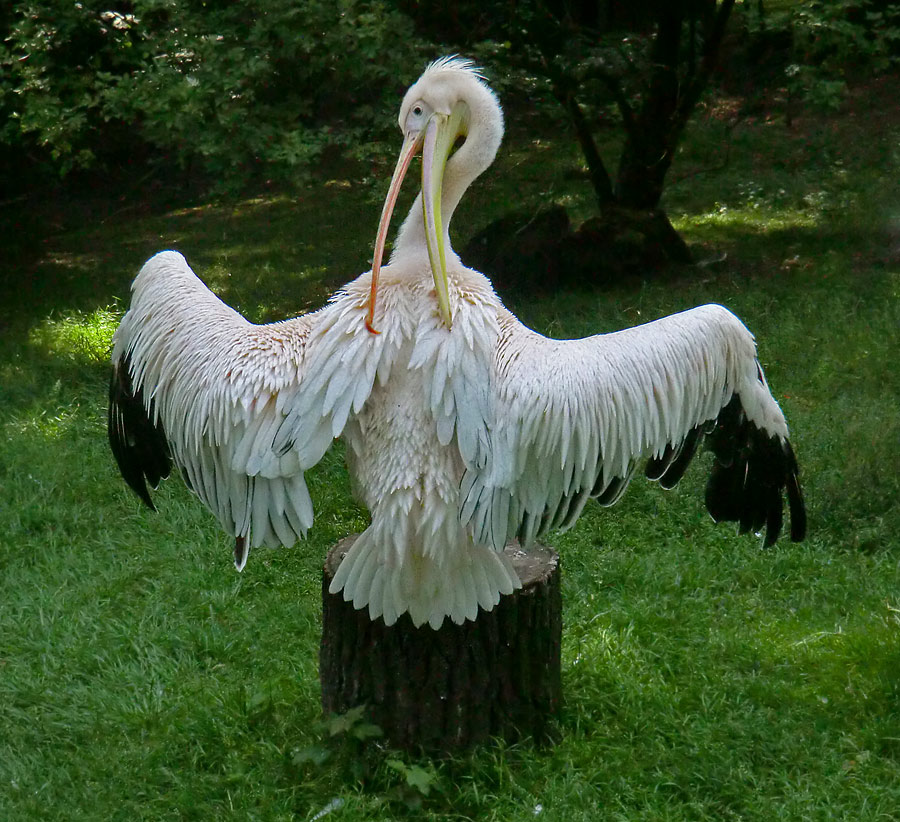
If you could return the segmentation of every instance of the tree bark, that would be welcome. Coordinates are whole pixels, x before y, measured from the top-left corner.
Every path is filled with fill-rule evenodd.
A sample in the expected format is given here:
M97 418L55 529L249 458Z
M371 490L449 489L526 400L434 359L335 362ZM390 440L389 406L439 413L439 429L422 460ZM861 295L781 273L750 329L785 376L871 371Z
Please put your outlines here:
M677 108L680 87L678 71L684 16L684 10L676 5L659 11L657 29L650 54L650 75L647 88L638 111L627 131L618 169L615 190L617 202L626 207L636 209L653 209L657 207L663 191L665 177L672 162L677 141L673 141L670 128L673 115Z
M636 209L656 209L661 198L667 174L687 123L709 81L715 66L734 0L724 0L717 8L715 1L693 12L686 7L675 4L660 11L657 20L658 25L650 55L651 70L648 85L638 112L630 117L623 116L626 127L626 138L616 176L615 195L619 204ZM679 72L685 19L690 23L690 58L685 72ZM694 56L694 38L698 12L702 19L703 43L699 63Z
M578 102L572 91L565 93L563 104L569 112L576 135L588 168L588 172L596 195L598 206L601 211L615 202L615 197L611 180L598 150L591 131Z
M461 750L499 735L513 740L527 735L542 743L555 739L555 719L561 706L561 610L558 555L551 550L537 545L526 554L514 544L506 547L522 582L522 589L503 597L491 612L479 611L477 621L456 625L447 619L437 632L428 626L414 627L407 613L388 628L381 619L371 621L366 610L357 610L340 595L327 592L338 565L356 538L352 535L332 547L323 570L323 630L320 654L320 672L323 711L338 714L361 704L366 705L368 718L382 729L388 742L396 747L434 751Z

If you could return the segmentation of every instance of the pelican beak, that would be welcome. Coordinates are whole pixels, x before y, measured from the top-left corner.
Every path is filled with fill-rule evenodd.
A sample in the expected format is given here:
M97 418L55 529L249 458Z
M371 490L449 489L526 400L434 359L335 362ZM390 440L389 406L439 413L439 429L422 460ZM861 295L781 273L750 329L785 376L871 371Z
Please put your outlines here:
M431 115L423 129L407 132L384 204L378 228L373 259L369 300L365 326L371 333L378 334L373 324L378 282L390 221L402 183L413 157L421 146L423 152L422 193L426 240L441 317L449 329L451 317L443 224L441 218L441 198L443 177L447 161L457 136L465 135L469 108L459 102L449 114L436 113Z
M382 262L386 240L391 218L402 183L412 159L422 142L422 132L408 132L405 138L384 204L378 228L373 259L370 295L367 315L365 323L367 329L372 333L376 334L380 333L373 326L373 322L378 279Z
M441 213L442 186L446 164L456 138L465 134L467 107L462 103L458 103L449 114L434 113L429 120L424 131L422 177L422 194L426 240L440 314L446 326L450 328L452 323L446 262L445 233Z

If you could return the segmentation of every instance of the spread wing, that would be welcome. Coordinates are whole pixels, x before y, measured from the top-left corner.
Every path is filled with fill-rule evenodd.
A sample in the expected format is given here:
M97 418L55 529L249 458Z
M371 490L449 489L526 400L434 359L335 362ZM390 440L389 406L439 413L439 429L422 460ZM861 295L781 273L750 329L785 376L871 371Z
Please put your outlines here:
M124 479L151 508L149 489L169 474L172 460L180 468L186 482L214 514L224 529L235 536L235 564L242 569L251 545L292 545L313 523L313 508L302 472L317 463L344 425L351 410L358 409L368 395L380 350L375 340L337 372L327 371L333 360L321 353L330 339L352 340L357 326L362 327L362 311L349 311L360 299L346 294L319 312L278 323L256 326L222 302L196 277L180 254L167 250L148 260L133 284L132 303L114 337L108 428L110 443ZM303 412L293 414L301 429L288 448L275 452L275 435L304 395ZM342 382L334 388L335 372Z
M774 543L781 529L785 493L790 507L792 540L804 538L805 516L796 463L782 412L767 388L752 335L736 317L721 306L709 305L616 333L566 341L550 340L525 328L512 314L502 314L493 372L495 403L488 464L483 469L469 463L461 485L461 518L472 525L475 538L500 550L514 536L526 545L549 530L572 526L590 497L608 506L620 499L639 461L647 458L646 475L668 489L677 483L704 437L716 455L706 494L706 504L714 519L739 521L741 532L766 530L766 545Z

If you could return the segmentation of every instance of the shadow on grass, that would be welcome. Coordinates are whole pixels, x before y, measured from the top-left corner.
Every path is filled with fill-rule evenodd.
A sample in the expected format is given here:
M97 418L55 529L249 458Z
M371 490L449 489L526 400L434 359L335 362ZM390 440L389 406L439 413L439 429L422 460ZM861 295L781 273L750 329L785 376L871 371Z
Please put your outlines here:
M319 307L336 287L367 271L379 211L365 187L357 191L323 185L315 194L251 199L232 204L203 205L148 214L138 219L129 211L82 223L62 234L51 234L20 246L0 271L0 334L14 329L19 334L43 317L75 309L87 312L117 304L127 305L130 284L143 262L158 251L171 248L181 251L198 274L223 300L257 322L290 316Z

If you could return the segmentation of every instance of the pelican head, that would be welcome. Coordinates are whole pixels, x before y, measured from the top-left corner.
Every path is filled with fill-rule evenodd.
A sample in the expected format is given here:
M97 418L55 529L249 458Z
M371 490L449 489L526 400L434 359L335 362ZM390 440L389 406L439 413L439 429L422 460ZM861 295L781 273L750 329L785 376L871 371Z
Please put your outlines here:
M397 240L394 254L423 242L427 248L441 318L449 329L452 321L446 258L449 245L448 223L464 191L493 161L503 135L502 111L494 94L470 61L455 57L446 57L431 63L404 96L399 115L399 124L404 140L384 205L376 238L366 327L377 334L372 325L378 280L389 225L400 188L413 156L422 151L422 190ZM451 153L459 137L465 141L451 157ZM421 219L414 213L421 208Z

